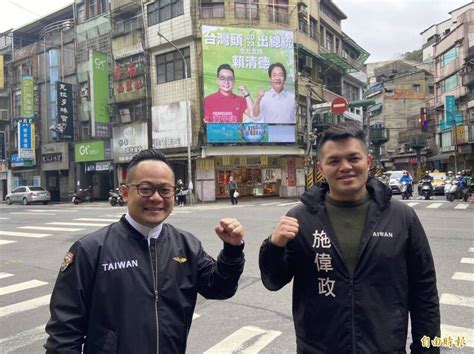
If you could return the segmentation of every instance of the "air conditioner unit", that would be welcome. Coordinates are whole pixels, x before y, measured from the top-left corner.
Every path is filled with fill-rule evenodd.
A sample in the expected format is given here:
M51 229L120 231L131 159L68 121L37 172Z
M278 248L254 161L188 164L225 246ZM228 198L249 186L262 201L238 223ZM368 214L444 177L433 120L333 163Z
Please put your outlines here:
M307 68L312 68L313 66L313 62L311 57L307 56L305 58L305 62L304 66Z
M343 51L342 53L342 57L345 59L348 59L349 56L348 56L347 52Z
M8 110L0 110L0 121L6 121L10 120L8 118Z

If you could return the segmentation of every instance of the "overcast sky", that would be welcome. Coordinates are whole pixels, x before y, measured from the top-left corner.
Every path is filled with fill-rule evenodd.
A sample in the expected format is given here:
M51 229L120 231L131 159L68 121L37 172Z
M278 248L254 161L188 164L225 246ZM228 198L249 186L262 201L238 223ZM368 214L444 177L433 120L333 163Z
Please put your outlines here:
M399 57L401 53L421 48L422 42L420 32L432 25L449 18L449 12L472 1L470 0L333 0L336 5L347 15L348 19L343 21L343 30L360 45L371 54L367 62L373 62L392 59ZM26 24L69 4L73 0L0 0L0 32Z

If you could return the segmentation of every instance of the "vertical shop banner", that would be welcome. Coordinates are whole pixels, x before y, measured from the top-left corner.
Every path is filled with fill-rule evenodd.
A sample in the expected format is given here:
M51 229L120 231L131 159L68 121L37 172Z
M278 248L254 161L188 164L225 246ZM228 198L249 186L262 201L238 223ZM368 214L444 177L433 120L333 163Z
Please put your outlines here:
M29 76L22 77L21 88L21 97L22 101L21 108L21 116L23 117L30 118L34 116L34 96L33 77Z
M35 125L28 120L25 119L18 122L18 156L23 159L34 159L35 155L34 149L35 147Z
M3 90L5 86L4 83L4 59L3 55L0 55L0 90Z
M111 133L109 114L109 81L108 58L107 54L90 49L90 72L91 94L91 128L93 137L105 138L110 137Z
M204 105L203 109L208 143L258 143L295 142L296 105L295 90L294 38L292 31L263 29L202 26Z
M187 147L187 141L186 100L165 105L153 106L152 109L152 147L155 149L161 149L183 147Z
M6 159L6 133L4 132L0 132L0 161Z
M68 140L72 141L74 137L73 120L73 85L67 83L56 81L57 103L57 122L53 129L55 131L60 134L60 137L64 140Z
M134 123L132 124L122 125L113 128L113 152L114 162L119 163L125 163L131 161L134 155L135 155L142 150L147 149L148 145L147 130L147 123Z

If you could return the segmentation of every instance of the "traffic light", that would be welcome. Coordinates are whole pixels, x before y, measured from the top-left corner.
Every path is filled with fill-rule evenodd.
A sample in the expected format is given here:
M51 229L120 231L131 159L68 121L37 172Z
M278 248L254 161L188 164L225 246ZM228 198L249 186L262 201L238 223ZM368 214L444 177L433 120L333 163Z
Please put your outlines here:
M421 132L427 132L428 130L428 119L427 115L428 113L428 109L426 108L422 108L421 107L420 112Z

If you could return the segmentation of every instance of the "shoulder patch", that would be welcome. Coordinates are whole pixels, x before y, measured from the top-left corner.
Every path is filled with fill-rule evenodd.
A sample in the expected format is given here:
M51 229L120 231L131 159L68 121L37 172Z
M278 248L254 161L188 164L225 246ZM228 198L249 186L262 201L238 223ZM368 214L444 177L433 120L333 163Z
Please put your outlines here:
M63 263L61 265L60 270L63 272L67 269L69 265L73 263L74 258L74 254L70 251L68 251L64 257L63 259Z

